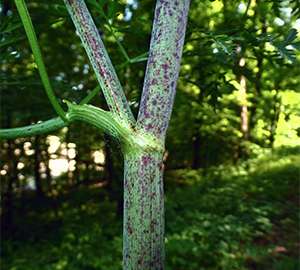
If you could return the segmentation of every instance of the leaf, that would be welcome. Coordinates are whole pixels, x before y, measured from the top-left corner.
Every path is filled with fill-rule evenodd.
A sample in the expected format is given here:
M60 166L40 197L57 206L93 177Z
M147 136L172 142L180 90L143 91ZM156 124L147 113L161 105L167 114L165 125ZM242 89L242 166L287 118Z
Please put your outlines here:
M115 15L116 11L116 6L117 6L115 1L110 1L109 5L108 6L108 17L109 19L113 19Z
M147 61L148 57L148 52L147 52L145 53L144 53L136 57L130 59L130 63L135 63Z
M291 0L292 12L293 15L298 16L300 15L300 5L299 0Z
M299 42L295 42L291 44L294 48L300 51L300 40Z
M297 33L298 33L296 29L292 28L293 29L290 29L286 38L285 39L285 43L288 44L289 44L296 39L297 35Z
M289 61L294 62L296 59L295 51L291 49L289 49L285 46L281 45L283 44L279 44L276 46L277 52L278 50L279 56L278 54L276 55L282 58L287 58Z
M15 37L15 38L13 37L6 39L1 40L0 43L0 48L8 46L12 44L14 44L20 41L25 39L25 36L20 36L22 37Z
M7 27L5 27L5 29L1 31L2 33L0 34L9 33L10 33L16 30L17 29L21 28L22 27L22 23L14 23L16 24L10 23L12 24L7 25Z
M300 42L293 42L297 37L298 33L296 29L292 28L293 29L290 29L287 35L283 41L278 41L278 37L272 38L270 38L270 42L275 48L277 52L277 53L274 54L275 57L280 58L285 58L289 60L290 62L294 63L296 60L296 54L295 50L299 50L300 46Z

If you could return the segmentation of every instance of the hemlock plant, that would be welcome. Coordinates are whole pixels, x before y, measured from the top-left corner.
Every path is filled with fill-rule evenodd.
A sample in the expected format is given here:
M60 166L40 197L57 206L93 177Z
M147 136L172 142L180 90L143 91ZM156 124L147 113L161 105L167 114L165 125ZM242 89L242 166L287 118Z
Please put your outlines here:
M123 269L150 270L164 269L164 204L163 181L163 156L166 133L173 105L183 46L190 0L157 0L154 18L150 48L139 111L137 120L133 115L127 101L121 85L96 27L84 1L85 0L64 0L65 4L83 44L109 107L109 112L87 104L101 89L97 86L91 93L78 104L65 100L69 111L65 112L56 98L52 89L43 60L31 20L24 0L15 0L16 5L26 32L46 93L58 117L47 121L24 127L0 130L0 138L7 139L43 134L67 126L74 121L84 121L96 127L119 141L124 157L124 205L123 238Z

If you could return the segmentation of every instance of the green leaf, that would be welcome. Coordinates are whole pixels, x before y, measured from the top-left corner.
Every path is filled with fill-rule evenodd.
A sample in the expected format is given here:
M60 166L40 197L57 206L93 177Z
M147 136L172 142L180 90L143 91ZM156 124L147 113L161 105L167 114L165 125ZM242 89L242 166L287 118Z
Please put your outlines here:
M295 49L300 50L300 42L295 42L291 44Z
M292 28L288 33L287 37L285 39L285 43L288 44L289 44L296 39L297 35L297 33L298 33L296 29Z
M109 19L113 19L115 15L116 7L116 2L114 1L110 1L110 2L108 6L108 17Z

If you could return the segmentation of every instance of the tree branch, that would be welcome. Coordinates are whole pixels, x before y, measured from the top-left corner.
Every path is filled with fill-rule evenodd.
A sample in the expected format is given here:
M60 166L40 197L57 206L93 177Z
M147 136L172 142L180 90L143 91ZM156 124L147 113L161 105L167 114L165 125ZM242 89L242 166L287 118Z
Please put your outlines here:
M129 122L130 124L134 125L135 121L116 73L102 41L98 30L94 23L85 3L84 0L64 0L66 6L80 37L92 65L97 78L103 91L106 100L111 111L125 121Z
M176 90L176 84L178 76L185 34L189 5L190 0L157 0L155 11L151 41L150 50L145 77L141 102L138 118L138 127L160 139L164 139L165 134L169 121L173 105L174 98Z

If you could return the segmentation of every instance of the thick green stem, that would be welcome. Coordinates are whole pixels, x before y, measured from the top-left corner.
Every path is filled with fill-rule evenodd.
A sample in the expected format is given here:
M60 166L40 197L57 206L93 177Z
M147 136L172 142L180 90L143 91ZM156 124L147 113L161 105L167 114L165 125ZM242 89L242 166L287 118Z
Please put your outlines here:
M125 159L124 182L124 203L123 266L125 270L159 270L164 269L164 213L163 176L163 155L165 136L172 109L184 40L189 4L190 0L157 0L149 55L141 104L137 124L134 118L114 69L102 42L100 35L85 4L84 0L64 0L93 67L110 109L110 112L88 105L78 105L67 102L69 109L66 116L68 123L77 120L84 121L91 124L118 139L121 143ZM89 100L98 90L94 90L87 98ZM40 132L46 128L36 130ZM26 130L28 135L31 130Z
M68 125L70 121L70 119L65 119L64 121L60 118L55 118L35 124L30 125L16 128L2 129L0 129L0 139L13 139L23 137L27 137L39 135L48 133L62 128ZM98 85L97 87L92 90L80 103L80 105L83 105L87 103L99 92L100 88Z
M125 158L124 179L124 210L123 245L123 270L157 270L164 269L164 201L162 171L162 152L157 152L129 151L124 154Z
M126 137L130 132L129 128L122 124L121 120L119 119L110 112L101 109L90 105L79 105L75 104L65 101L67 104L69 109L67 114L67 118L71 121L81 121L86 122L94 126L112 136L118 139L122 137Z
M77 120L86 122L94 126L115 138L119 140L122 145L124 152L129 151L154 151L163 152L164 147L155 137L146 134L134 129L125 121L115 114L90 105L79 105L71 103L66 101L69 109L67 115L67 119L72 122Z

